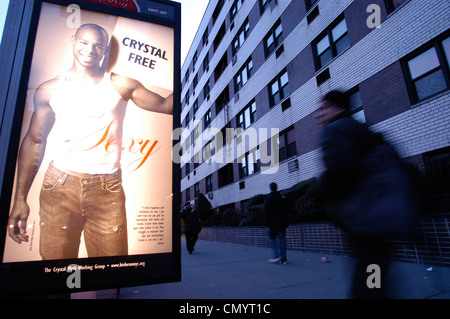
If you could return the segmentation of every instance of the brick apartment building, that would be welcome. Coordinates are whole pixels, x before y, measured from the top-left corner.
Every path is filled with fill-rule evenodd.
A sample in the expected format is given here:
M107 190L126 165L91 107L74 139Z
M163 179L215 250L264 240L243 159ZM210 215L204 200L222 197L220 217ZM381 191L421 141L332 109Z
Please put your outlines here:
M448 1L436 0L210 0L182 69L181 124L187 133L181 138L182 154L188 159L181 162L181 180L182 202L195 200L199 193L205 194L218 211L230 207L238 209L253 195L269 193L269 183L274 181L283 189L320 174L323 168L318 138L321 129L314 118L314 113L322 96L331 89L345 90L351 98L354 116L376 131L382 132L398 149L402 157L413 163L434 182L436 194L449 196L450 190L449 173L450 151L450 5ZM220 151L220 147L213 143L220 138L205 138L208 127L217 133L239 128L244 131L275 128L280 131L272 146L279 149L279 165L275 174L264 174L262 170L260 148L247 149L243 154L232 153L226 161L213 161L210 156Z

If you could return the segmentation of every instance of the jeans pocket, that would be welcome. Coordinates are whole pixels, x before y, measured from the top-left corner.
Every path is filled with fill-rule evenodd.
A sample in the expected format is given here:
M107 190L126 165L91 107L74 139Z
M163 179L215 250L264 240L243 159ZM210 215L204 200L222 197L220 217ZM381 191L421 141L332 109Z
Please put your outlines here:
M43 182L42 185L42 190L47 191L49 191L53 189L57 186L62 183L64 176L64 174L57 175L53 174L48 171L47 171L44 176Z
M106 190L112 193L120 193L122 190L122 183L121 179L115 178L113 179L107 179L105 182L105 186Z

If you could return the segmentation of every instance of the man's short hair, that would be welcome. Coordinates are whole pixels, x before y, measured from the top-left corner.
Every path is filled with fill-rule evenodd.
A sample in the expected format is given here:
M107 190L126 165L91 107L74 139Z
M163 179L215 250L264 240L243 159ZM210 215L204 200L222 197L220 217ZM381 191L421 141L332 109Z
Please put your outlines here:
M324 102L329 102L346 111L350 111L350 107L351 107L348 95L338 90L332 90L325 95L322 100Z
M277 191L277 184L273 182L271 184L270 182L270 187L271 191Z
M87 28L96 30L101 33L105 36L106 41L108 41L109 36L107 31L102 27L99 25L91 23L87 23L80 26L79 26L74 35L75 39L77 38L78 33L82 30Z

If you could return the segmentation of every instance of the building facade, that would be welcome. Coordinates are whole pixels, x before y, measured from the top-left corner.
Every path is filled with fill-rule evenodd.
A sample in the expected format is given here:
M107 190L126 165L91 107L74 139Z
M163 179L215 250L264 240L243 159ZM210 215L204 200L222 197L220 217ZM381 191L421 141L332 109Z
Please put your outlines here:
M215 208L222 210L229 207L241 209L246 200L258 194L269 193L269 182L276 182L280 189L286 189L299 182L320 175L323 168L319 143L320 127L313 116L323 95L335 88L349 93L355 118L366 123L372 130L382 132L398 149L402 157L411 162L434 181L437 193L450 194L449 172L450 150L450 5L448 1L436 0L210 0L207 8L182 69L181 124L184 130L180 140L182 202L194 201L200 192L205 194ZM271 170L264 170L263 154L274 155L278 150L279 164ZM255 131L257 142L245 144ZM238 143L244 143L244 148L236 151Z

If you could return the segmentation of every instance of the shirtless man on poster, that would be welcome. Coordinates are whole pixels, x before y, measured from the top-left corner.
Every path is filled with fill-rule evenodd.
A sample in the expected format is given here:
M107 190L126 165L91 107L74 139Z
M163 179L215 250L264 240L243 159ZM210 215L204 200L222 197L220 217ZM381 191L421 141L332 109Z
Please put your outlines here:
M55 135L58 141L56 154L46 171L40 194L40 253L43 260L54 259L78 258L81 234L83 230L88 257L128 255L125 197L121 182L120 157L121 159L123 122L128 101L132 100L136 105L144 110L169 114L173 114L173 95L164 98L146 88L138 81L117 74L105 72L100 66L100 61L107 55L109 36L103 28L95 24L86 24L79 27L72 40L74 60L71 68L63 74L40 85L34 95L34 110L29 129L20 148L18 160L18 174L16 192L9 220L9 236L18 243L29 241L26 229L30 209L26 200L44 153L42 149L51 130L58 130ZM104 143L100 148L99 141L103 139Z

